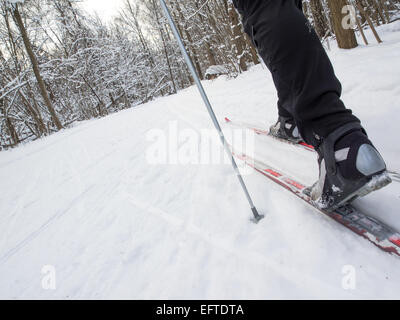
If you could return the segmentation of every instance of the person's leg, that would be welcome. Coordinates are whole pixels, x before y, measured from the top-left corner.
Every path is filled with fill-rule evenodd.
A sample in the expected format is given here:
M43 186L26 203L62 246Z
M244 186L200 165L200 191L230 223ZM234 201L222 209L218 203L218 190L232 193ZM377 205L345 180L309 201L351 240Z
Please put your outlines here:
M295 142L299 142L302 141L298 128L293 115L291 113L291 106L293 102L291 88L285 82L280 80L277 74L271 72L272 78L277 91L278 99L277 103L278 111L278 120L274 125L270 127L269 133L273 136L281 139L288 140ZM271 66L267 65L270 71L271 71Z
M331 210L359 196L363 196L392 182L386 171L385 163L368 138L359 121L340 99L341 85L334 73L331 63L315 32L301 11L301 0L240 0L235 2L243 16L243 22L246 32L250 33L261 56L272 73L282 105L294 118L300 130L301 135L306 142L315 146L319 156L320 178L310 192L311 198L326 209Z
M280 81L276 74L272 73L273 80L277 91L278 97L277 108L278 106L278 119L276 123L270 127L269 133L273 136L282 139L292 141L296 143L302 141L296 122L293 115L291 113L291 107L290 107L292 103L291 98L291 88L287 86L285 82Z
M303 9L302 6L302 0L296 0L296 4L299 9L302 10Z
M341 125L351 122L360 122L346 107L340 99L341 91L341 85L335 75L330 61L315 32L311 27L300 9L298 0L267 0L257 1L258 5L257 10L244 22L251 25L244 28L252 30L254 41L262 58L273 73L273 77L284 83L289 89L291 96L285 98L291 102L287 106L298 124L302 137L310 144L317 146L319 141L315 139L315 135L324 137Z
M277 103L278 111L279 116L288 117L292 117L293 119L293 115L290 112L292 108L290 107L291 103L291 87L287 86L285 82L280 81L278 76L277 75L277 74L272 73L272 77L274 82L275 87L277 91L278 99Z

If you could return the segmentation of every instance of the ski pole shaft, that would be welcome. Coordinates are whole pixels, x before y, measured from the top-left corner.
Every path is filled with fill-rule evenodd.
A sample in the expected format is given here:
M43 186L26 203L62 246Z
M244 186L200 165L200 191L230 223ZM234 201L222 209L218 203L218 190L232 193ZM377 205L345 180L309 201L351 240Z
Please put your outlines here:
M259 214L254 204L238 168L238 167L231 151L227 143L224 135L217 119L207 95L202 85L199 77L197 73L186 49L183 43L183 41L175 24L173 20L169 10L164 0L160 0L163 10L172 30L177 41L186 63L194 79L206 107L215 127L219 134L220 139L223 145L225 150L231 159L233 168L238 178L242 188L250 205L254 218L255 222L257 222L263 218L263 216Z

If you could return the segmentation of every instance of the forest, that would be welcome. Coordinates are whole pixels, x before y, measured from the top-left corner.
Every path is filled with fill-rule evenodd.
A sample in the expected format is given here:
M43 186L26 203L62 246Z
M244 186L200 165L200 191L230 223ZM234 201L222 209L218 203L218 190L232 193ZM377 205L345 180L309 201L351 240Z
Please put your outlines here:
M53 133L73 125L78 121L102 117L115 112L143 104L157 97L170 95L193 84L178 47L157 0L124 0L121 9L111 22L105 22L81 9L80 1L68 0L0 0L0 150L5 150ZM220 74L235 77L260 61L251 39L243 31L240 18L230 0L168 0L167 3L198 73L201 79L212 79ZM360 44L367 45L373 41L382 42L375 27L400 19L400 0L305 0L303 4L304 13L315 29L325 48L329 50L334 41L343 49L355 48ZM370 27L374 33L374 39L367 39L362 31ZM343 21L349 14L350 28L343 28ZM358 33L363 41L359 44L356 37Z

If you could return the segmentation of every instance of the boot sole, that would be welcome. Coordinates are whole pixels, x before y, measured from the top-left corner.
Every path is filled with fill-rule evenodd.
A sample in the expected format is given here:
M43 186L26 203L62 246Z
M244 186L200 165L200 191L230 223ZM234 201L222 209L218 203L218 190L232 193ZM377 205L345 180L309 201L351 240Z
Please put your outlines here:
M325 210L329 211L333 211L340 207L353 201L359 197L363 197L374 191L376 191L390 184L392 180L388 172L384 170L384 172L372 176L369 182L368 182L362 187L351 194L343 200L334 206Z

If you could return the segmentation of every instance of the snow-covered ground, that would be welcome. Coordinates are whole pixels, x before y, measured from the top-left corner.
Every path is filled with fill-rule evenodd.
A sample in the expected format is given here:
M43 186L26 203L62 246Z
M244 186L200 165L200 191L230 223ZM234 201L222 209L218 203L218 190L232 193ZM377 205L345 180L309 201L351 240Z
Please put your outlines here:
M173 96L158 99L145 105L100 119L86 122L43 139L0 154L0 298L35 298L80 299L84 298L163 299L190 299L345 298L400 298L400 259L384 252L313 209L258 174L246 172L245 179L257 207L267 217L257 225L250 222L251 211L229 164L149 164L149 152L155 143L149 139L164 132L174 138L173 129L178 125L180 138L213 127L196 89L192 87ZM334 49L329 52L344 89L343 100L362 120L372 139L387 161L390 169L400 171L400 146L398 139L400 96L400 21L378 29L385 43L346 51ZM268 72L260 65L233 80L221 79L204 83L221 124L225 116L266 126L276 121L275 90ZM255 137L256 151L275 166L285 170L299 180L311 184L317 177L316 155L263 137ZM400 183L394 182L388 187L356 202L359 207L400 229ZM167 139L169 150L186 142ZM223 126L228 136L231 128ZM375 40L368 34L371 43Z

